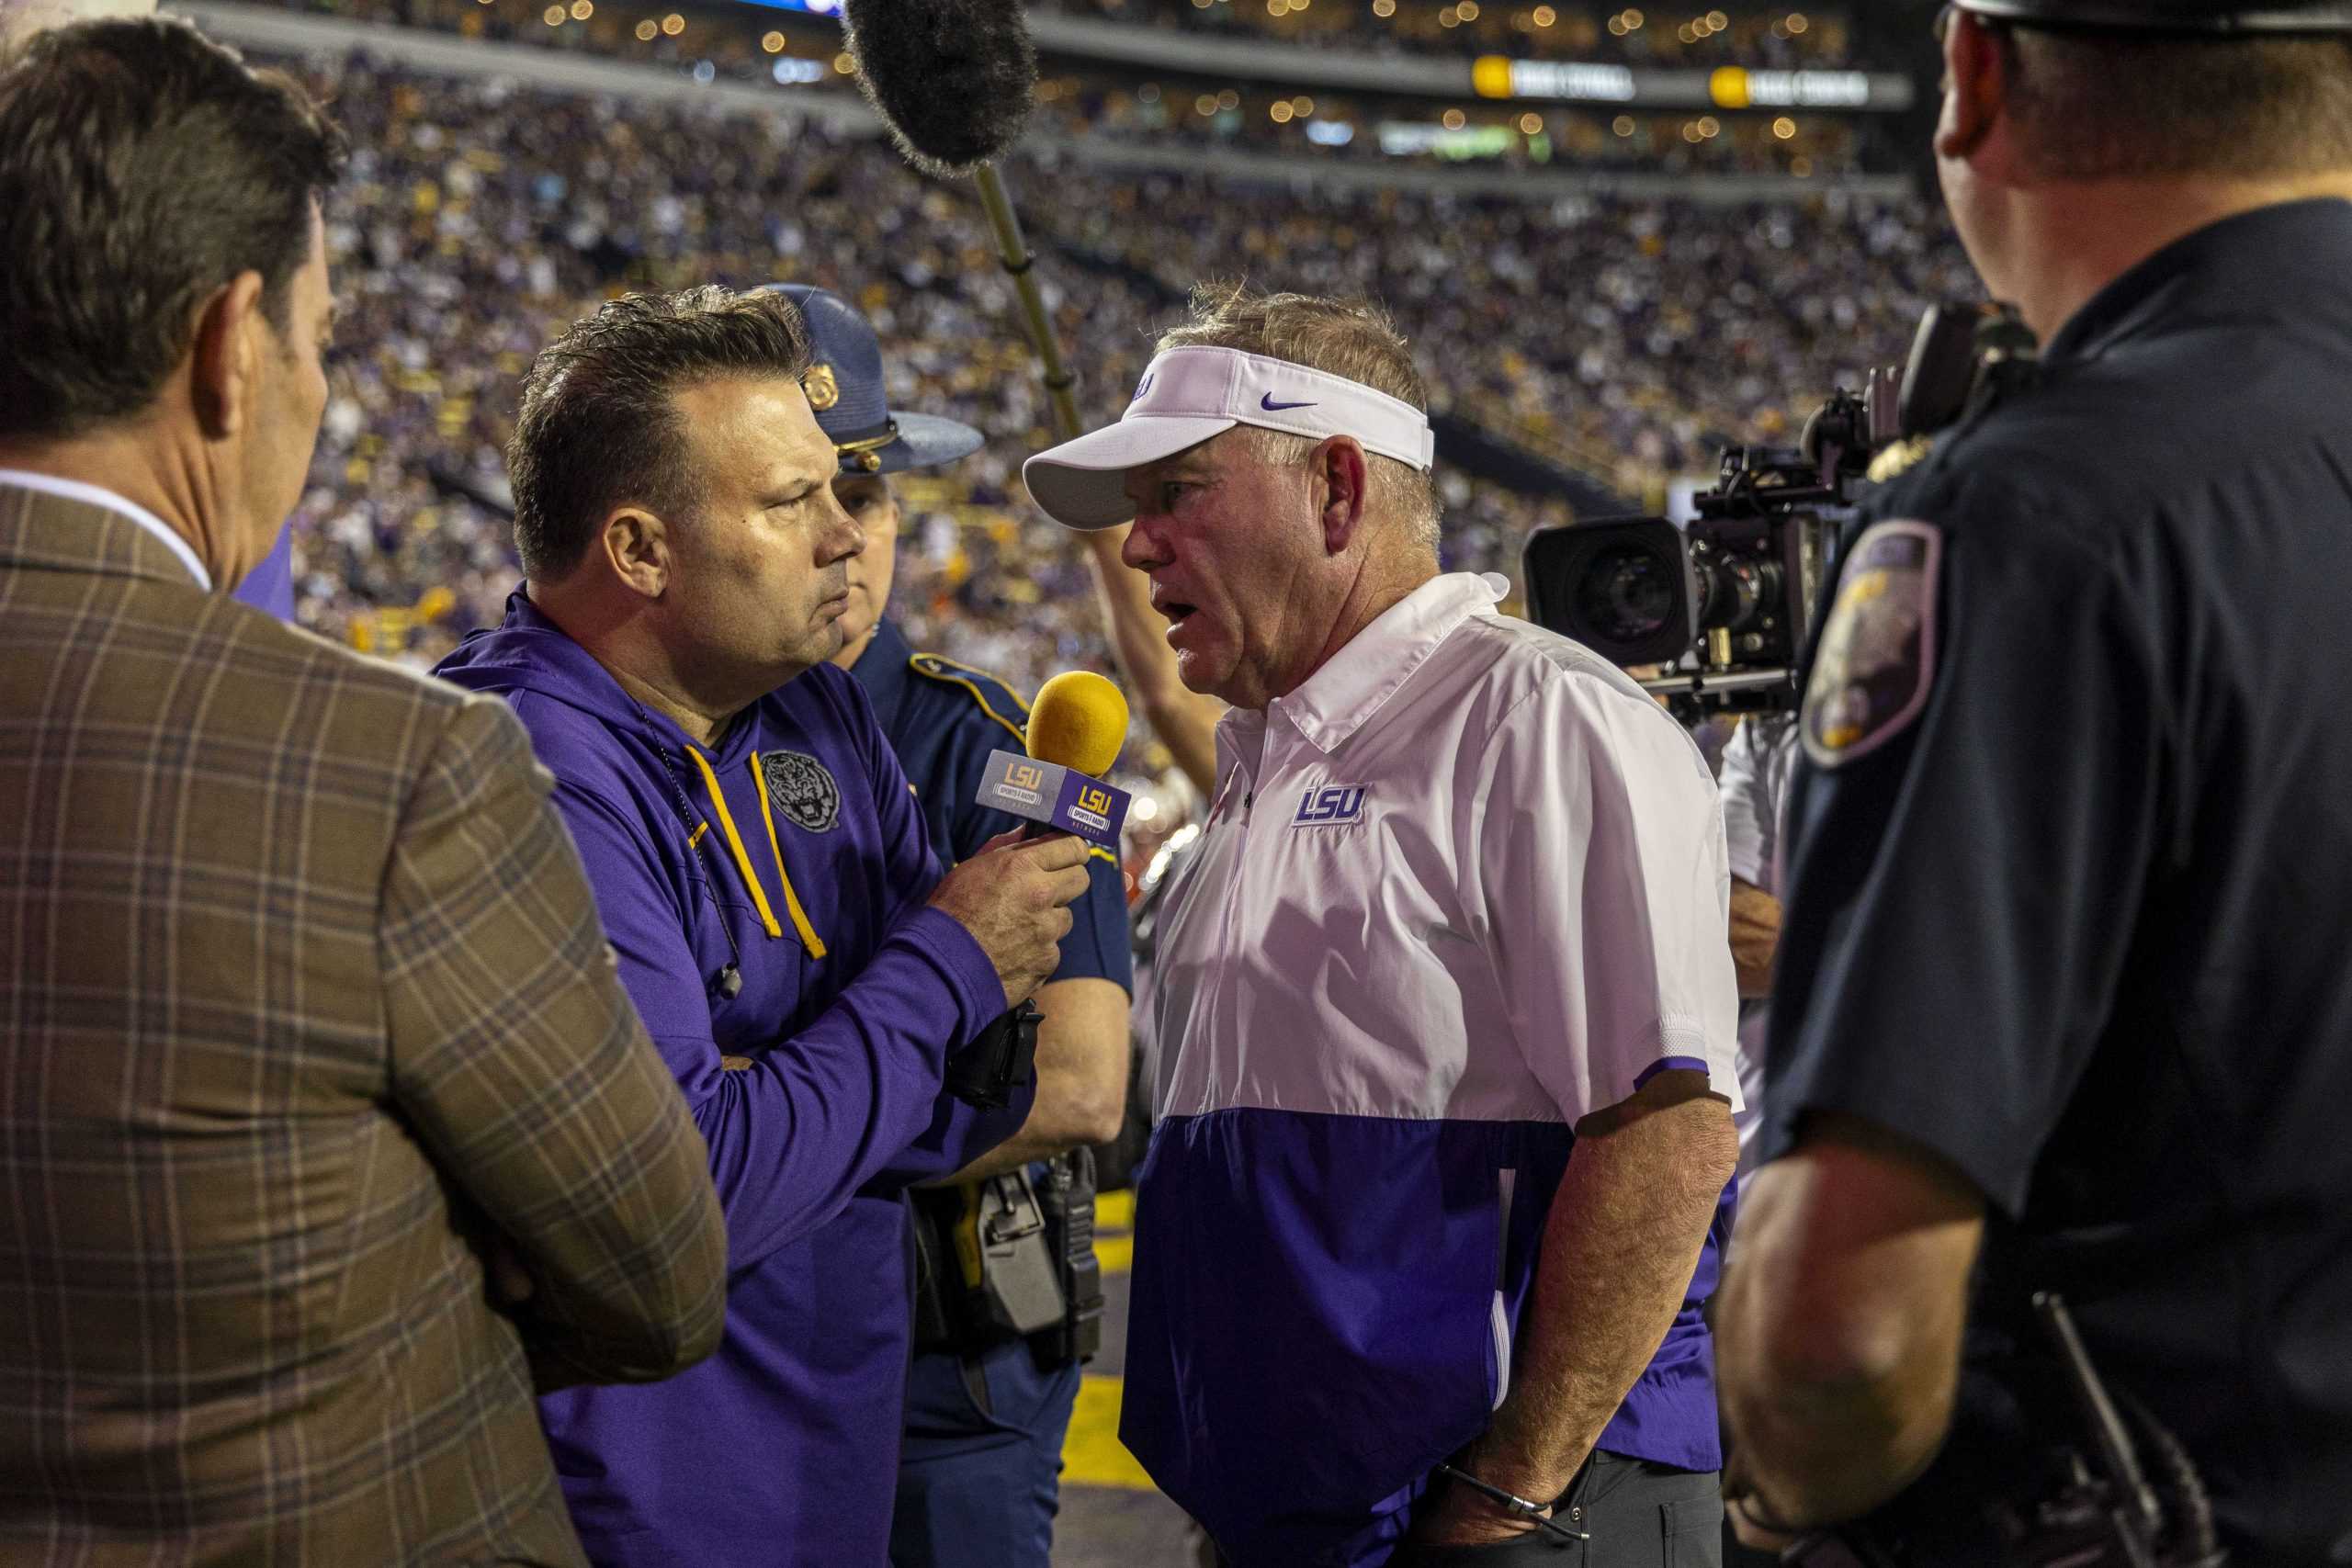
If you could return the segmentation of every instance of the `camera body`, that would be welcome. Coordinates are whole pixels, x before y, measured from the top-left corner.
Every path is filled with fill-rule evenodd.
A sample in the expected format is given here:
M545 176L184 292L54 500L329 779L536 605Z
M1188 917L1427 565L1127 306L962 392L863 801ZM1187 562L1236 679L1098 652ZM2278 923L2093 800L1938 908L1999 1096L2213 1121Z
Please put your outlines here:
M2012 308L1972 303L1934 307L1925 313L1903 369L1874 370L1861 393L1838 390L1808 421L1797 447L1739 446L1724 451L1717 484L1694 499L1695 516L1684 526L1660 516L1601 519L1536 530L1525 543L1522 560L1529 618L1626 668L1688 722L1712 712L1793 710L1802 697L1797 675L1841 529L1855 514L1854 490L1886 447L1931 434L2030 384L2038 367L2034 339Z
M1659 516L1603 519L1536 530L1523 547L1529 617L1630 670L1656 669L1641 683L1681 710L1764 711L1794 708L1799 698L1796 671L1809 637L1811 615L1841 526L1853 513L1848 488L1866 471L1871 455L1895 437L1890 377L1881 374L1861 396L1839 389L1810 421L1801 447L1737 446L1724 451L1716 486L1694 498L1695 516L1684 526Z

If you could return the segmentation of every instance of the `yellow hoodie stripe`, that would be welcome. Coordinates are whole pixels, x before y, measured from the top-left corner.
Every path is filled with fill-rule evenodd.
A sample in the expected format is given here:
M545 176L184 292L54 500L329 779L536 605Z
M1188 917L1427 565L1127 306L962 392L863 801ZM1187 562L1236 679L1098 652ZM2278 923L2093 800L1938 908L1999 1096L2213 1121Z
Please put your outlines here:
M755 873L723 795L718 778L705 756L690 744L686 749L700 773L715 807L733 859L749 889L768 937L780 939L782 931ZM761 799L765 811L765 794L763 790Z
M811 959L823 959L827 950L809 921L792 885L774 827L771 805L760 756L755 750L748 761L755 782L763 821L783 885L788 913Z

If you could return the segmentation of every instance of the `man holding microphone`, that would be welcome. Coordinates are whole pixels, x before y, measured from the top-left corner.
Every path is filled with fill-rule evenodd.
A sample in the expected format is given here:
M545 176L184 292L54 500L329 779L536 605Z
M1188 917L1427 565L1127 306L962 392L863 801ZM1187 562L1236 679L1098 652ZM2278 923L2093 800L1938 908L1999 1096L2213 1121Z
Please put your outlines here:
M1734 1158L1736 987L1728 948L1724 838L1708 770L1673 719L1618 671L1566 640L1495 614L1492 581L1440 574L1421 381L1385 317L1363 304L1211 288L1155 357L1121 422L1029 460L1027 484L1047 513L1078 529L1134 524L1125 558L1149 577L1187 687L1227 700L1204 849L1171 894L1160 946L1164 1110L1141 1179L1122 1438L1172 1497L1204 1522L1235 1567L1549 1560L1555 1543L1585 1538L1589 1563L1716 1561L1721 1512L1710 1343L1698 1308L1713 1286Z
M849 560L863 536L833 496L837 449L814 421L802 384L809 351L799 312L782 295L711 288L612 301L543 352L526 380L510 457L525 584L501 626L469 639L439 671L458 684L507 696L556 782L555 801L580 846L622 977L707 1138L729 1241L727 1331L717 1355L695 1373L618 1400L580 1393L544 1401L541 1412L573 1517L602 1565L880 1563L887 1549L909 1346L906 1187L957 1171L1021 1127L1032 1100L1025 1068L967 1090L996 1107L979 1111L941 1093L944 1073L978 1079L971 1057L1002 1040L1004 1017L1055 969L1071 901L1087 890L1084 844L1068 836L989 846L942 879L909 785L854 680L825 662L842 648Z

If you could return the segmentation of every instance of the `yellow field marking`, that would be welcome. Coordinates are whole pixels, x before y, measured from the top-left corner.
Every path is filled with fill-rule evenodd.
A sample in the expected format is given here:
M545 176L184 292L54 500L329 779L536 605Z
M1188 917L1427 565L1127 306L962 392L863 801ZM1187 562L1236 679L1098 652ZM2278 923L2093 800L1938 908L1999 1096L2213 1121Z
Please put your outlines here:
M1084 1375L1062 1452L1065 1483L1149 1491L1155 1487L1142 1467L1117 1439L1122 1385L1120 1377Z
M1132 1229L1135 1216L1135 1195L1131 1188L1100 1193L1097 1197L1095 1221L1098 1231Z
M1101 1271L1105 1275L1125 1274L1131 1270L1134 1242L1131 1235L1098 1236L1094 1244L1094 1255Z

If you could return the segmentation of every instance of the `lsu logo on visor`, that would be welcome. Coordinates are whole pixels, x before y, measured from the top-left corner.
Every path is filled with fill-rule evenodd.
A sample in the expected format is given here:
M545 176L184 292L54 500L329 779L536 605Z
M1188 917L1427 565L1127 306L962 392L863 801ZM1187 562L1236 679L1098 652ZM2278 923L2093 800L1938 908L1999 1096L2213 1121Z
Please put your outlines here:
M1366 790L1363 785L1310 788L1303 792L1290 826L1296 827L1339 826L1356 822L1362 819Z

